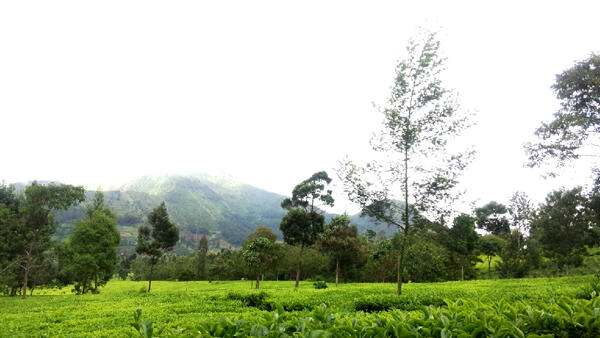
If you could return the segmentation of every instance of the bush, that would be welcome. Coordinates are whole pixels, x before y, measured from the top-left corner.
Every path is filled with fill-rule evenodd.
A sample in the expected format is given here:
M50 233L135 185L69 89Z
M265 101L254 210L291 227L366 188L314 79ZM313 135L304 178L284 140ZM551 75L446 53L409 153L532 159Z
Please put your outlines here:
M268 295L266 292L262 291L257 293L243 294L233 292L227 293L227 298L231 300L238 300L242 302L245 306L254 307L262 309L270 309L270 305L265 301Z
M576 298L583 299L591 299L599 295L600 295L600 271L599 271L594 274L594 275L592 279L589 284L583 287L579 290L575 296Z
M315 281L313 284L314 288L317 289L326 289L328 287L326 282L324 281Z

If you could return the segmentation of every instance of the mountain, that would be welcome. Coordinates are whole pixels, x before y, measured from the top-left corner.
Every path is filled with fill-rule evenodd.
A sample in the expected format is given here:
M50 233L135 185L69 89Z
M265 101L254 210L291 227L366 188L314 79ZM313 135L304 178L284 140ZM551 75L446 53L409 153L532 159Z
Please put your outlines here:
M279 205L285 197L238 181L230 177L201 174L194 175L161 175L145 176L128 183L115 190L104 191L105 203L111 208L117 217L117 224L122 236L120 252L133 253L135 245L138 227L147 223L146 215L163 201L165 202L171 219L180 229L181 242L176 249L176 253L185 254L196 249L197 243L201 236L208 235L210 247L214 249L234 247L239 247L257 226L267 226L282 239L279 224L285 212ZM84 216L86 202L80 205L57 213L56 220L60 225L56 233L57 237L64 238L69 234L74 223ZM369 229L389 235L397 230L377 223L372 219L355 215L350 218L361 234ZM95 191L86 191L86 200L91 201ZM17 184L17 189L23 189L26 184ZM325 214L326 220L335 215Z
M279 230L279 223L285 211L279 206L284 197L243 183L226 176L215 176L200 174L187 176L173 175L145 176L122 186L118 190L104 191L105 203L113 210L117 217L117 221L124 243L134 244L138 226L146 223L146 215L163 201L166 203L171 219L180 229L183 248L178 248L183 252L194 249L201 235L208 235L211 240L211 246L218 248L240 245L259 224L270 228L281 237ZM84 215L85 203L66 211L57 213L56 219L62 225L57 232L59 237L66 236L70 231L71 225ZM89 202L93 196L94 191L86 191L86 198Z

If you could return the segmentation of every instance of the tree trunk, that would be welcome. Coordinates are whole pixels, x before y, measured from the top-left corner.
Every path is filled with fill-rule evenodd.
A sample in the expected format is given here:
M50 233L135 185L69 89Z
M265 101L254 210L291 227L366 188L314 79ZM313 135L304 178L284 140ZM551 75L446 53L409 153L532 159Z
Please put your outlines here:
M255 289L259 289L260 281L260 275L257 275L256 280Z
M336 257L336 276L335 283L336 287L338 286L339 272L339 258Z
M299 286L300 273L302 260L303 252L304 245L301 245L300 255L299 260L297 266L295 284L295 285L296 290Z
M150 273L148 283L149 281L148 287L148 291L146 292L150 293L151 289L151 283L152 279L153 269L154 264L151 264Z
M35 287L35 283L30 289L30 296L34 295L33 294L34 289Z
M27 256L24 269L24 276L22 290L21 298L24 299L27 297L27 289L28 279L31 267L31 258L29 253L27 251Z
M94 275L94 288L92 292L94 294L98 294L98 276L96 275Z
M404 250L401 250L401 252L398 258L397 267L397 295L401 295L402 293L402 281L403 261L403 255L402 251Z
M461 281L464 281L464 266L461 266Z
M490 256L488 256L488 275L491 275L491 261L492 257Z

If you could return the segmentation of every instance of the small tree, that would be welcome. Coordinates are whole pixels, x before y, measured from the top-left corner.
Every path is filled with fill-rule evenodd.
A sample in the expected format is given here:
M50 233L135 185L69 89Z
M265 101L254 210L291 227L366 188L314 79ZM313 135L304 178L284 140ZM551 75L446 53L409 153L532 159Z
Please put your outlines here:
M486 256L488 264L488 274L492 273L491 272L491 262L494 256L500 255L502 249L504 245L504 240L497 236L490 234L480 238L479 243L479 248L480 252Z
M247 240L244 244L241 252L246 265L256 277L255 289L259 289L261 275L265 273L265 271L273 265L274 261L275 242L265 237L255 237Z
M206 267L208 248L208 241L207 236L203 235L199 241L198 245L197 256L197 275L200 280L206 279Z
M114 272L118 258L116 250L120 241L120 234L116 227L116 218L106 214L98 209L92 213L90 218L79 221L75 226L70 237L67 250L70 252L67 269L70 270L73 277L81 287L81 293L85 293L88 289L88 284L92 281L94 282L93 293L98 293L98 286L107 282Z
M511 198L509 204L508 211L511 217L511 222L514 228L520 233L521 233L524 237L529 230L532 217L533 216L534 208L526 193L522 192L516 192ZM520 241L517 246L521 246Z
M345 265L358 261L362 254L362 244L357 235L357 228L354 226L350 226L350 218L345 214L335 216L331 219L325 231L320 234L317 244L321 250L332 257L336 264L335 271L335 283L337 288L339 280L340 264Z
M383 125L381 130L371 141L372 149L382 155L380 159L373 160L363 167L349 160L343 162L337 175L344 181L346 191L350 200L360 205L363 213L391 226L397 227L402 239L397 262L397 293L402 294L402 279L404 259L419 214L435 217L449 213L449 204L458 196L453 191L457 185L460 172L464 169L472 153L468 152L451 154L447 149L448 141L462 132L467 126L466 117L460 116L457 103L452 92L442 87L439 75L443 68L443 59L438 55L439 43L434 33L425 35L421 41L410 40L406 58L398 63L391 95L387 106L383 110Z
M250 240L256 238L263 237L268 239L273 242L277 239L277 235L270 229L264 226L258 226L252 233L248 235L247 240Z
M145 226L141 226L138 230L138 241L136 249L137 253L149 256L150 260L150 271L148 283L148 293L151 289L152 273L155 265L163 254L173 249L179 239L179 231L176 225L170 221L165 203L163 201L159 206L152 210L148 216L148 220L152 228Z

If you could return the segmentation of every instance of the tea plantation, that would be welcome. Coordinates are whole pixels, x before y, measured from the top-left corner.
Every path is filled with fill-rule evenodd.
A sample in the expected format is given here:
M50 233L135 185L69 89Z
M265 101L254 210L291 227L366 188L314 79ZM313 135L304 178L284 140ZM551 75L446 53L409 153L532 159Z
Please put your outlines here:
M27 299L0 297L0 337L32 336L109 337L132 336L249 336L332 336L355 337L398 336L526 336L530 334L558 336L600 336L600 298L591 297L588 286L592 279L591 275L576 277L455 282L416 284L405 284L404 296L395 296L395 284L344 284L316 290L310 282L303 282L296 292L292 282L262 282L260 291L252 290L249 281L219 282L154 282L152 293L145 293L146 282L112 281L99 294L74 295L67 288L40 290Z

